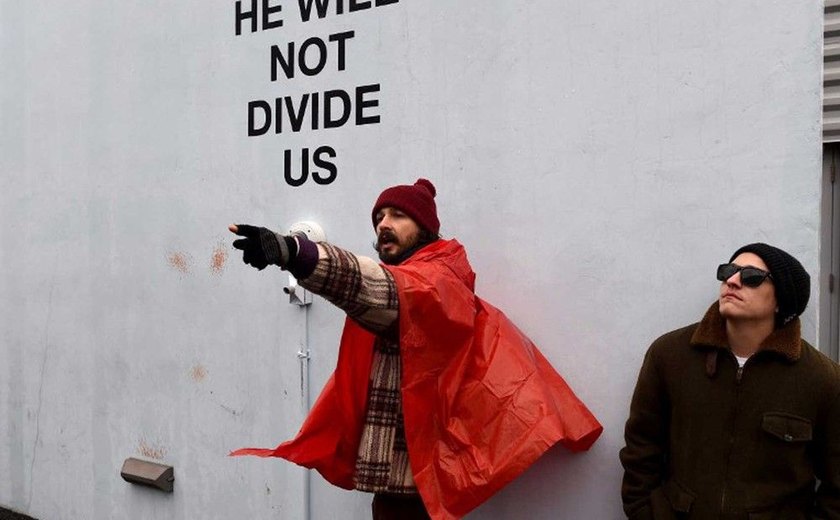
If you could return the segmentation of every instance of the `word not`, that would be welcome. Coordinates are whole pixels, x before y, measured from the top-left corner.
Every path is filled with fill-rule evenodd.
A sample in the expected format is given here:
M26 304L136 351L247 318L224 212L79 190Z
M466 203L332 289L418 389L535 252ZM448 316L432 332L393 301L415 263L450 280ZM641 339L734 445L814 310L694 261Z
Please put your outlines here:
M310 37L300 44L297 54L297 61L300 71L307 76L315 76L323 70L327 61L327 45L324 40L318 37ZM271 45L271 82L276 81L278 76L278 65L279 65L287 79L293 79L295 72L295 42L288 42L285 56L278 45ZM346 40L353 38L355 34L353 30L327 36L329 41L337 43L337 70L341 71L345 70ZM307 61L308 51L313 48L317 50L317 61L312 65Z
M304 121L309 114L307 129L316 130L320 128L336 128L344 126L353 114L355 126L380 123L380 116L365 111L379 106L378 99L365 97L380 91L380 84L356 86L354 96L343 90L328 90L321 93L316 92L303 94L296 106L294 97L288 96L275 98L273 106L266 100L257 100L248 102L248 136L263 136L273 125L275 135L284 131L284 121L288 121L292 132L299 132L304 126Z

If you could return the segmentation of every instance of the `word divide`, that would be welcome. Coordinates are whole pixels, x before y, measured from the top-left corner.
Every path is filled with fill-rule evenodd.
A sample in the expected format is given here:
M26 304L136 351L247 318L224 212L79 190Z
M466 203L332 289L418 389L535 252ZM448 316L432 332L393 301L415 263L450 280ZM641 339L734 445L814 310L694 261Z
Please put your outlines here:
M237 36L242 34L242 27L244 22L250 22L250 33L283 27L283 0L236 0L235 5L235 32ZM397 3L400 0L297 0L297 4L301 21L306 22L310 21L314 14L318 19L322 19L332 14L341 15Z
M275 135L284 132L284 121L288 122L291 132L298 132L303 129L314 130L342 127L349 122L357 126L380 123L380 115L372 111L379 107L379 100L376 96L380 90L379 84L357 86L353 93L338 89L302 94L296 104L294 96L275 97L273 104L266 100L256 100L248 102L248 135L252 137L266 134L273 126Z

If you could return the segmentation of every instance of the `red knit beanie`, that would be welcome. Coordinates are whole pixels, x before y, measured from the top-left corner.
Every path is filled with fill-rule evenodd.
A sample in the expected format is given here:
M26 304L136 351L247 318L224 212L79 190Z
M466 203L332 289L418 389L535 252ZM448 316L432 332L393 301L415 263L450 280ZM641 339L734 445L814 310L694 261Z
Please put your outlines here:
M372 220L375 229L377 212L385 207L391 207L401 210L410 217L422 228L436 235L439 233L440 224L437 216L435 200L436 190L433 184L428 179L420 178L412 185L398 185L385 189L378 198L372 210Z

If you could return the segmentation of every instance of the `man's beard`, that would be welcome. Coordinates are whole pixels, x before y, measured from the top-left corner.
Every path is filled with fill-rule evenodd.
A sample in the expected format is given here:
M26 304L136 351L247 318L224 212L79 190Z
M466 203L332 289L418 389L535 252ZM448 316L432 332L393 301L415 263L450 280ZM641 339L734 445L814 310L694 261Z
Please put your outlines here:
M394 233L386 229L381 232L378 236L374 247L377 252L380 259L385 265L395 265L400 263L405 259L405 255L416 247L419 242L419 234L415 234L406 238L403 242ZM393 252L385 252L382 246L386 244L396 244L398 248Z

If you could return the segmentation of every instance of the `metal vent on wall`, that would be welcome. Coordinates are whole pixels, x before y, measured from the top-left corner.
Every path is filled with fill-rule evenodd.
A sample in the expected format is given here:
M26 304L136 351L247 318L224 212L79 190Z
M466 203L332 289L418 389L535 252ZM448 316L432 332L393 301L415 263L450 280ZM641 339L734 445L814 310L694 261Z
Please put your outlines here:
M826 0L824 6L824 37L823 102L823 142L840 142L840 0Z

